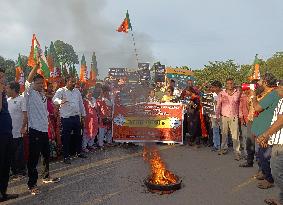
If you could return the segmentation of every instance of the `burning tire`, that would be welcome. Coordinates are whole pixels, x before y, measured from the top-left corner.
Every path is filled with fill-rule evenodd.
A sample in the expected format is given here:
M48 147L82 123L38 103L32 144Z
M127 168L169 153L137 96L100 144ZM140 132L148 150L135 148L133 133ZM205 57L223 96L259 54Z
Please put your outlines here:
M144 182L148 189L154 191L172 191L179 190L181 187L182 180L178 179L180 178L178 176L177 179L176 183L169 184L165 185L155 184L150 182L151 180L150 181L150 176L148 176L145 180L144 178Z

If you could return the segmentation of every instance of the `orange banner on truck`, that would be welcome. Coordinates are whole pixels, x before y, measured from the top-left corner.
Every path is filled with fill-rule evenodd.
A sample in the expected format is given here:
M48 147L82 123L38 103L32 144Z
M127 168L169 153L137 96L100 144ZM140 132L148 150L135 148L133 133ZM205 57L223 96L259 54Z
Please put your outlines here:
M117 142L152 142L183 143L183 105L179 103L143 103L139 104L123 106L118 104L114 104L113 123L113 140Z

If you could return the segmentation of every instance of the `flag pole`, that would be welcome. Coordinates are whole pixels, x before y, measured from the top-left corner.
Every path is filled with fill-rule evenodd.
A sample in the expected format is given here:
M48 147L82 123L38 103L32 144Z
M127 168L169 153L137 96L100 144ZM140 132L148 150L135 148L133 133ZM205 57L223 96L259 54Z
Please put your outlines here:
M138 66L139 62L139 57L136 46L136 43L132 27L130 20L129 14L127 9L126 16L126 17L120 26L116 31L121 32L128 33L129 30L131 30L131 34L134 48L134 53L136 58L137 64Z
M139 63L139 57L136 46L136 43L133 31L131 29L131 34L133 42L134 50L137 63L138 66Z

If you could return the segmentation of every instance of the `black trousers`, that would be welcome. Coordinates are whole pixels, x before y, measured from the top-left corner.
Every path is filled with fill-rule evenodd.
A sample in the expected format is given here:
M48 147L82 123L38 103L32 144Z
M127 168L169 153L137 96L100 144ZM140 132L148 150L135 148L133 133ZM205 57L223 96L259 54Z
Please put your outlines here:
M248 164L252 164L254 163L255 147L255 137L252 135L248 136L250 135L248 135L246 143L247 157L247 162Z
M71 116L73 117L65 118L61 118L62 128L62 136L63 152L64 158L68 158L70 155L70 142L71 142L70 138L72 135L75 144L75 151L78 155L79 154L81 153L82 145L82 141L81 126L80 117L78 116ZM71 132L72 133L74 134L71 135Z
M206 128L208 133L208 137L203 139L204 143L205 143L210 146L213 146L213 131L211 125L211 121L209 115L205 114L204 115L205 126Z
M12 174L16 175L17 174L21 174L25 173L25 167L24 154L23 139L22 137L20 138L13 138L12 143L12 153L11 168Z
M201 132L200 117L199 119L200 113L197 111L193 111L195 112L189 112L187 116L188 128L188 132L190 136L189 138L189 142L192 143L194 142L199 145L201 140L200 134L201 136Z
M183 143L186 144L187 144L188 140L186 135L188 132L188 124L187 120L188 116L187 118L187 113L184 114L183 125Z
M0 134L0 191L2 195L5 195L7 190L9 178L10 167L11 163L12 151L12 134Z
M29 128L29 157L27 165L28 171L28 178L29 176L28 183L28 188L32 188L37 185L38 174L37 169L38 162L40 155L41 154L43 158L43 163L42 178L48 178L49 176L49 164L50 152L48 134L47 132L41 132L31 128Z

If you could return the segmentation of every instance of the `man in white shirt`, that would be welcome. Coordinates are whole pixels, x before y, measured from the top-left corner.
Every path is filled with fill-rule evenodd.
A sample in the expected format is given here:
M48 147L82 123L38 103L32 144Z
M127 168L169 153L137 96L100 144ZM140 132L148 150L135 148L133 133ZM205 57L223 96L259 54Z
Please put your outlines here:
M218 95L222 90L222 83L219 81L215 81L211 83L211 89L213 93L213 112L210 119L211 119L211 125L213 133L213 146L212 151L219 151L220 147L220 126L217 120L215 110L216 112L216 106Z
M17 175L25 175L25 166L23 148L23 134L25 134L27 130L27 116L26 101L24 97L20 95L19 96L20 88L20 84L16 82L12 82L8 84L7 89L7 94L9 98L7 99L8 103L8 109L12 119L12 123L13 129L12 128L13 140L13 153L11 167L12 174L13 174L15 178Z
M55 178L51 179L49 175L49 163L50 151L48 133L48 120L47 101L46 97L44 93L44 79L41 75L37 74L40 64L38 63L31 71L25 84L25 91L24 95L26 99L27 107L28 118L29 134L29 157L27 165L28 169L28 187L32 195L35 195L41 193L37 187L37 181L38 177L37 166L40 155L41 154L43 158L43 171L42 173L43 183L53 183L61 181L59 178Z
M278 90L278 94L281 98L278 103L277 107L275 108L273 117L271 125L264 133L257 138L257 141L261 147L266 147L271 144L272 148L271 160L270 162L272 175L274 180L274 183L278 186L280 191L279 196L279 201L278 201L274 199L267 199L264 201L268 204L283 205L283 150L283 85L281 85Z
M66 79L66 86L57 90L52 100L53 100L54 104L60 106L60 112L62 127L62 137L61 135L63 147L64 163L71 164L70 157L70 149L69 151L70 143L70 138L72 135L75 139L75 146L76 146L75 150L78 157L83 158L87 157L81 153L82 149L82 125L84 122L84 118L86 115L85 109L83 103L82 97L80 91L75 87L76 83L76 79L69 75ZM73 135L70 134L73 132Z

